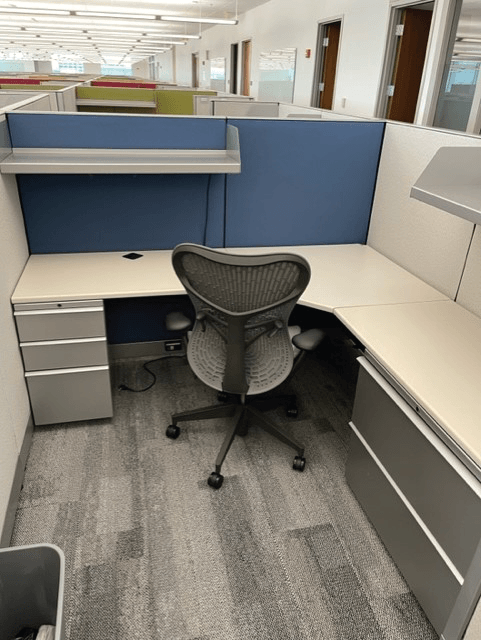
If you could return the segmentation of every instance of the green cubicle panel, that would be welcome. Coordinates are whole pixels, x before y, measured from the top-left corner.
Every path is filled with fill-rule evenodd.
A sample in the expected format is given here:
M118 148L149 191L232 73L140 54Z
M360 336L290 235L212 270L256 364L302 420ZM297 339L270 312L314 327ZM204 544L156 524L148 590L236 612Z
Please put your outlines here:
M156 114L156 107L154 90L150 89L131 88L121 87L105 87L76 87L77 111L82 112L125 113Z
M193 95L217 95L217 92L213 91L191 90L164 90L155 90L156 108L156 113L163 114L192 115L193 113Z
M94 100L125 101L144 101L153 102L155 99L154 90L150 89L109 87L76 87L76 95L78 99Z

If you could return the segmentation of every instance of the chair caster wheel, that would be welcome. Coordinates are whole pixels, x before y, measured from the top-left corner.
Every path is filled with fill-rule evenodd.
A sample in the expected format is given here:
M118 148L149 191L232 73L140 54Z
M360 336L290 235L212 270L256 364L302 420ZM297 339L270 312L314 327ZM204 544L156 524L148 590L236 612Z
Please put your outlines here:
M219 391L217 395L217 398L219 402L228 402L229 398L229 397L228 393L221 391Z
M303 457L299 456L295 456L293 463L293 469L301 472L305 469L306 459Z
M224 479L223 475L214 472L209 476L208 481L207 480L208 484L209 485L215 489L219 489L220 488L222 484Z
M286 414L288 417L295 418L298 416L298 408L294 406L293 406L286 408Z
M177 439L180 433L180 428L176 425L169 425L167 429L166 430L166 436L169 438L173 439Z

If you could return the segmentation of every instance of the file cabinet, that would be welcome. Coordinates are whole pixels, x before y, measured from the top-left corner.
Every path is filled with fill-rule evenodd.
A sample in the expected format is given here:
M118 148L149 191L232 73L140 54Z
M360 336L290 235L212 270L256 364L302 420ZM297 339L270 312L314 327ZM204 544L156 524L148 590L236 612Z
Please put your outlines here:
M346 470L347 481L437 631L442 633L458 597L480 541L480 482L421 418L417 412L365 358L359 358L361 364L351 424L352 436Z
M75 301L17 304L13 307L15 317L35 425L93 419L112 416L113 411L103 304L102 300Z

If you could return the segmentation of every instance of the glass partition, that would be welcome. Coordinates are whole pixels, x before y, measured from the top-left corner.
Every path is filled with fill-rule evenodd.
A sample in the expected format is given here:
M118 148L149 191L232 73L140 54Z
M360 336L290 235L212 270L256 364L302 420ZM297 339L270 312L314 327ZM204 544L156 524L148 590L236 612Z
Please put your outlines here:
M266 52L261 52L259 60L259 76L258 101L267 101L292 102L293 98L295 72L296 48L287 48Z
M480 133L480 64L481 60L480 7L480 0L459 0L450 39L441 87L438 98L433 126L437 127L474 133ZM478 126L474 120L474 113L479 108L479 120Z
M210 88L217 91L225 92L226 88L226 58L215 58L210 60Z

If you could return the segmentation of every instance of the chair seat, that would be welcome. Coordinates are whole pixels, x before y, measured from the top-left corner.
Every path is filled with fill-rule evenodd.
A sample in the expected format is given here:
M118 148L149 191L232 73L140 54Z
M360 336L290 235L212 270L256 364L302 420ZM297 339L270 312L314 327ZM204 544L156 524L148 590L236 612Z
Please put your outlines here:
M245 357L245 367L246 375L249 386L247 395L261 394L273 389L282 383L288 376L293 366L294 353L289 334L286 328L282 328L271 337L265 334L258 338L246 348ZM226 344L216 330L211 325L206 325L205 330L194 331L190 337L187 354L189 363L196 376L207 385L219 391L232 392L223 388L223 381L226 364Z

